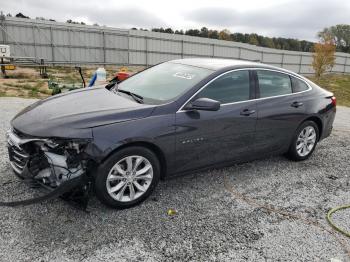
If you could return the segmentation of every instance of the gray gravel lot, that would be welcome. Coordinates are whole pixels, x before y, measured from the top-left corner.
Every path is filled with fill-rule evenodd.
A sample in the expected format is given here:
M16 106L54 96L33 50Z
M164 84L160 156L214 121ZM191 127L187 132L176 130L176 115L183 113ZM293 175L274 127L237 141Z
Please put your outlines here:
M240 199L235 198L224 186L224 176L238 192L259 202L275 206L287 211L300 214L306 218L313 219L328 227L325 217L326 212L332 207L350 203L350 108L338 107L337 117L331 137L321 142L312 157L304 162L291 162L281 156L260 160L223 169L217 169L161 182L152 197L140 206L126 210L112 210L103 206L95 199L91 201L88 213L77 210L59 199L27 207L10 208L0 207L0 261L159 261L168 260L193 261L329 261L333 258L349 261L343 248L336 240L332 234L298 220L293 220L280 215L271 214L260 208L252 207ZM31 190L26 186L21 184L11 171L8 162L5 135L10 120L21 108L35 101L21 98L0 98L0 193L2 201L31 194ZM350 230L350 210L334 215L334 220L341 226ZM167 208L174 208L179 212L170 218L167 214ZM343 238L349 249L350 240Z

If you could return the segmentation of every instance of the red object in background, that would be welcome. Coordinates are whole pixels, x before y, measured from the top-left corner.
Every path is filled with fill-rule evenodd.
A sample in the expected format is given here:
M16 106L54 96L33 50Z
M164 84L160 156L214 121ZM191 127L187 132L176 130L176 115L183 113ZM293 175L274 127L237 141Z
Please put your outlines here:
M331 99L333 105L336 106L336 97L334 96L332 96Z
M117 77L119 81L122 81L128 78L128 76L129 78L131 74L127 72L119 72L116 74L116 78Z

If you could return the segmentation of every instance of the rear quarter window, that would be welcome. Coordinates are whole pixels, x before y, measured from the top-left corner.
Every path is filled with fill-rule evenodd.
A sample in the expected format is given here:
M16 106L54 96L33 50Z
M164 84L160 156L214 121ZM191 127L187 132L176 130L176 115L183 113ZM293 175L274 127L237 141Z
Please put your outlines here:
M294 93L305 91L309 89L309 86L303 81L297 78L291 76L291 77L293 92Z

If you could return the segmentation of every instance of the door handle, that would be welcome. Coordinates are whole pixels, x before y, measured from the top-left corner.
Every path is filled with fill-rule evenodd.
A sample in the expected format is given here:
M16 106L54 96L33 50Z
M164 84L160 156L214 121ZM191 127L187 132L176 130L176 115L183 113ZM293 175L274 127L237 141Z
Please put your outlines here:
M245 109L241 111L240 114L240 115L247 116L248 116L255 113L257 111L253 110Z
M291 106L297 108L302 106L304 104L301 102L296 101L292 103Z

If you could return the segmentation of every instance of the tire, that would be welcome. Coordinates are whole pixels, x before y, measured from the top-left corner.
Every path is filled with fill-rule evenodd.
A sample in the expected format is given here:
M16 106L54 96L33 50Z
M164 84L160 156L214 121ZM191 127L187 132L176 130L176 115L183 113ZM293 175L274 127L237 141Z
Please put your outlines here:
M317 143L319 139L319 129L316 123L312 121L305 121L300 125L296 131L288 151L287 153L287 157L292 160L297 161L302 161L308 159L312 154L316 147Z
M151 194L158 183L160 178L160 164L156 155L150 150L144 147L134 146L122 149L111 156L102 164L98 168L94 186L95 186L96 195L101 202L109 207L121 209L131 207L139 204L145 200Z
M26 179L25 178L24 176L19 173L18 173L14 170L12 168L12 170L16 177L17 177L22 180Z

